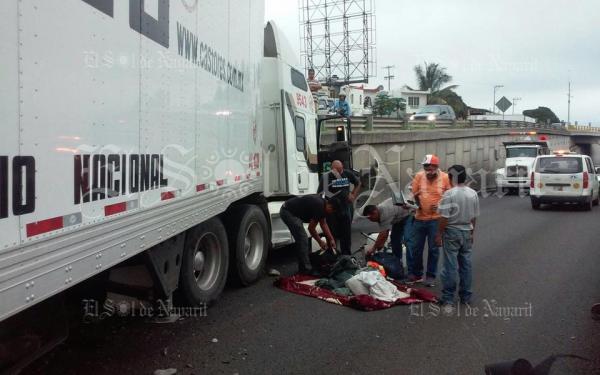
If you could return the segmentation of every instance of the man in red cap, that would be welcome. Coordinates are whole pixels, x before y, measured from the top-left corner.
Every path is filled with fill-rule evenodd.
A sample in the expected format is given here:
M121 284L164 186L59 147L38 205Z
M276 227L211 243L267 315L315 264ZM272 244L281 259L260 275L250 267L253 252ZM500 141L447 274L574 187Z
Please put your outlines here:
M426 238L428 245L428 257L425 286L434 286L437 273L439 254L439 248L434 240L438 229L438 220L440 216L438 212L438 206L441 200L443 193L451 188L450 182L447 174L439 170L439 158L435 155L429 154L422 160L423 170L415 175L412 184L412 192L419 207L416 213L413 228L412 247L408 249L408 257L407 261L409 278L409 282L423 282L423 255Z

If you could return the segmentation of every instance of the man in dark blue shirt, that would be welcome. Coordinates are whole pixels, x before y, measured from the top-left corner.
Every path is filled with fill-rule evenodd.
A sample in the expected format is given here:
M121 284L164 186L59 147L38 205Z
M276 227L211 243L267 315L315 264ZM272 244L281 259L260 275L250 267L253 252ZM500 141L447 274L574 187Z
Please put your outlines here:
M359 180L352 171L344 169L343 163L338 160L333 161L331 171L323 175L320 181L318 189L318 193L323 192L328 199L335 200L338 204L338 210L334 213L327 216L327 221L336 238L340 240L340 249L342 254L351 255L351 226L353 214L353 204L361 190L361 184ZM355 187L351 191L351 184Z

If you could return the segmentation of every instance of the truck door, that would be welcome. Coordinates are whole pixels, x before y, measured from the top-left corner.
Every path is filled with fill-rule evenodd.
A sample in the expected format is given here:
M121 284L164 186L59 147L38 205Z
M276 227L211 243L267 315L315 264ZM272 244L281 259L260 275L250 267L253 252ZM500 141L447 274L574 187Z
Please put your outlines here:
M294 125L296 137L295 145L296 149L295 153L297 166L296 174L299 193L304 193L309 187L309 172L306 157L307 146L306 137L306 120L304 116L300 114L296 114L294 121Z

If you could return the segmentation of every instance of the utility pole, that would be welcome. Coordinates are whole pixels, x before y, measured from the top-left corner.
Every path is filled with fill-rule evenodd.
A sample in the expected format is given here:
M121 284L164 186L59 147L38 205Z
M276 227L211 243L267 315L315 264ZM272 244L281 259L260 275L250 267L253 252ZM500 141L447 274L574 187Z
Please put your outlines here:
M492 110L492 114L495 114L496 100L495 101L496 95L496 91L500 88L505 87L502 85L495 85L494 88L494 96Z
M513 116L515 112L516 102L522 100L522 98L518 97L514 98L513 99L513 103L512 112Z
M385 66L382 68L387 70L387 76L384 76L384 79L388 81L388 94L390 94L390 84L392 79L395 79L395 76L391 74L391 69L392 69L396 66L392 66L388 65L389 66Z
M569 79L568 88L568 95L567 93L568 99L568 116L567 125L570 125L570 118L571 104L571 100L573 97L571 94L571 82Z

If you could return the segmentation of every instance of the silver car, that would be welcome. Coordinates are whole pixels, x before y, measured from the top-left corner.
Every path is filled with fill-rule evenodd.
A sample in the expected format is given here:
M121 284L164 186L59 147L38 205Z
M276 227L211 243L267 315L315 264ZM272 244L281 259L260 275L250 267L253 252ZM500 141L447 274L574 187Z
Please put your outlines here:
M419 110L409 118L409 120L426 121L449 120L455 120L456 116L451 106L447 105L427 105Z

